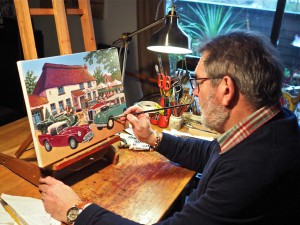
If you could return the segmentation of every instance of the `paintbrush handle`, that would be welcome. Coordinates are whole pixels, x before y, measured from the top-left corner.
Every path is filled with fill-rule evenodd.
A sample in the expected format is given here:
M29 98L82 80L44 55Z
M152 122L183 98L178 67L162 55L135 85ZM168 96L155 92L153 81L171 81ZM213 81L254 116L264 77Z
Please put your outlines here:
M183 104L171 106L159 108L150 110L146 110L141 112L133 113L133 115L137 115L145 113L156 112L163 110L169 109L172 108L178 108L178 107L190 105L190 103L186 103L188 104Z
M186 103L188 104L183 104L171 106L159 108L155 109L142 111L141 112L131 113L134 115L138 115L146 113L154 112L158 112L159 111L168 109L173 108L181 107L183 106L187 106L191 104L192 103ZM112 117L115 119L122 118L120 117L124 117L128 116L123 114L121 115Z

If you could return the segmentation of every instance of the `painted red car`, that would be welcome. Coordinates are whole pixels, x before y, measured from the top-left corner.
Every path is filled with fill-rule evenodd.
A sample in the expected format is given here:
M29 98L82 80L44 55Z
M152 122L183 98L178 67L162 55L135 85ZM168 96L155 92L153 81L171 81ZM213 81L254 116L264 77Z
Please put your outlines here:
M68 146L72 149L76 149L78 147L78 143L86 142L91 140L94 136L94 134L91 130L89 124L85 124L80 126L68 126L68 125L67 121L61 121L63 122L58 122L51 125L47 128L47 132L46 134L38 135L38 139L41 145L45 147L46 151L51 151L53 147L57 147Z

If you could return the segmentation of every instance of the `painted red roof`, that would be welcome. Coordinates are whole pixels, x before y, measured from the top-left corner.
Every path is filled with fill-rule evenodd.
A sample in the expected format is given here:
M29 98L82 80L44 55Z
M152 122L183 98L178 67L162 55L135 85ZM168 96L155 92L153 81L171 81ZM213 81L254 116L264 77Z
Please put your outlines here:
M98 103L91 107L91 109L95 109L100 107L106 104L104 103L106 102L100 102L102 103Z
M41 75L39 79L33 92L34 95L38 95L45 90L52 88L60 87L70 85L93 81L97 81L96 80L87 70L86 66L74 65L67 65L59 64L45 63L43 67L43 70Z
M30 95L28 96L29 98L29 102L31 107L36 107L41 105L49 103L47 102L49 101L45 98L37 95Z
M77 97L78 97L86 94L81 90L73 90L75 91L71 91L72 95L73 95Z

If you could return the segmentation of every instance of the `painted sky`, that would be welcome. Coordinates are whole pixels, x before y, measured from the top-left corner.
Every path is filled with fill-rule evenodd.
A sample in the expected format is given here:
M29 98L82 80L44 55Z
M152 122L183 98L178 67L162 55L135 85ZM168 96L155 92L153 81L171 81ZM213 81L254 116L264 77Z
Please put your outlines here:
M27 71L33 71L35 76L39 78L42 72L43 65L46 63L60 64L67 65L78 65L82 66L85 64L87 65L89 73L93 76L94 70L95 68L100 66L103 71L103 67L102 64L95 64L90 65L83 60L83 57L88 53L84 52L81 52L83 53L76 53L68 55L64 55L49 57L36 59L34 60L24 60L22 64L22 71L25 71L24 76L26 76ZM104 71L102 72L106 72L108 71Z

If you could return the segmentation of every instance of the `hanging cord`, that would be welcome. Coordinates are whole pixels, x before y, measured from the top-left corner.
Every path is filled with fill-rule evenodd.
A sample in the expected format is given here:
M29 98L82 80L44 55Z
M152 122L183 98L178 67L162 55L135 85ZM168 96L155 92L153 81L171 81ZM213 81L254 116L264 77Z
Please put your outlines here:
M155 18L155 21L158 20L158 15L160 6L163 0L160 0L157 6Z

